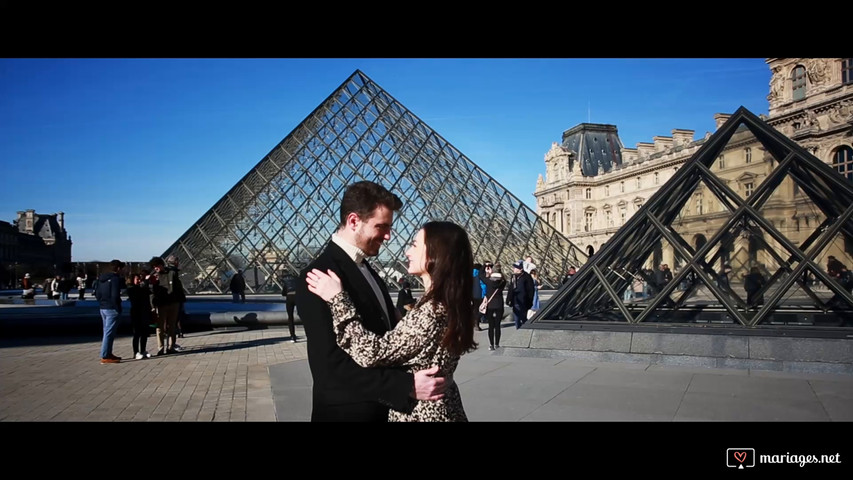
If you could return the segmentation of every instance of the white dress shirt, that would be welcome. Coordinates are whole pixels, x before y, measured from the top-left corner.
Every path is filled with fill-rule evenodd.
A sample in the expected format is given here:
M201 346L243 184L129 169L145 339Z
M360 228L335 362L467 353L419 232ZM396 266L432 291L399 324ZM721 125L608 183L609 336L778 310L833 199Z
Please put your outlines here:
M383 320L389 330L391 329L390 317L384 297L383 293L370 270L368 269L366 260L367 256L361 249L356 246L349 243L336 234L332 234L331 241L341 248L354 262L373 290L385 315Z

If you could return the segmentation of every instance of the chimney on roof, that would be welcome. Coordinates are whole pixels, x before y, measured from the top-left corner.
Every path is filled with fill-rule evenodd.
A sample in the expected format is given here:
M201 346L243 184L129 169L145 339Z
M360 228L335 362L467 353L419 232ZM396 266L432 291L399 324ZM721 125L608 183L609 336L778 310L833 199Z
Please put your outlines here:
M730 114L718 113L713 116L715 117L714 118L716 123L716 129L718 130L731 116Z
M681 129L672 129L672 136L674 140L674 145L677 146L685 145L691 143L693 139L695 131L693 130Z

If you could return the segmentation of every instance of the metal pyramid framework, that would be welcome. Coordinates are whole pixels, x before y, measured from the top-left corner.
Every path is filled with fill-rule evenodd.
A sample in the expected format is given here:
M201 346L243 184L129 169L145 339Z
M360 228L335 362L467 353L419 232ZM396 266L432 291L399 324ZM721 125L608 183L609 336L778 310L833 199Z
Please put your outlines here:
M589 261L554 295L548 305L527 325L533 328L577 328L580 323L607 325L611 328L659 327L668 324L735 328L836 329L847 330L853 318L853 296L822 265L831 254L850 267L853 242L853 186L844 176L741 106L705 143ZM724 149L747 148L766 152L764 158L750 164L724 166ZM652 270L659 268L663 252L669 252L678 268L668 283L660 282ZM754 296L745 295L743 275L755 268L767 281ZM725 265L735 271L726 283L719 273ZM802 218L804 211L808 212L806 223L793 225L792 218ZM650 294L635 297L636 286L648 289ZM728 178L719 177L725 169Z
M477 260L508 264L529 254L535 259L546 286L555 287L564 269L587 261L583 252L360 71L355 72L191 227L163 254L179 256L185 288L191 293L220 293L229 291L228 280L237 269L243 269L250 292L280 292L284 276L295 275L321 251L338 225L340 199L346 186L358 180L371 180L386 186L403 200L404 208L395 218L393 237L370 262L393 290L407 269L405 250L421 225L428 220L451 220L467 228Z

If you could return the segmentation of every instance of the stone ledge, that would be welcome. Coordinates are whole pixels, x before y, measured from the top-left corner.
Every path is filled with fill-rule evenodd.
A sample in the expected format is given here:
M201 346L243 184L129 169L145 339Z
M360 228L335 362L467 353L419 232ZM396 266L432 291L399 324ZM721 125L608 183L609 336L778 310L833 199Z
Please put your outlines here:
M633 332L593 331L530 329L503 329L499 355L553 358L570 358L595 361L717 368L748 369L793 372L807 372L853 374L853 339L827 339L728 335Z
M804 362L818 361L832 363L853 363L853 339L838 339L788 338L756 337L749 339L749 358L773 360L773 361Z
M731 358L749 358L749 337L715 335L654 333L636 332L631 334L630 352L634 353L680 355L691 355L708 357Z

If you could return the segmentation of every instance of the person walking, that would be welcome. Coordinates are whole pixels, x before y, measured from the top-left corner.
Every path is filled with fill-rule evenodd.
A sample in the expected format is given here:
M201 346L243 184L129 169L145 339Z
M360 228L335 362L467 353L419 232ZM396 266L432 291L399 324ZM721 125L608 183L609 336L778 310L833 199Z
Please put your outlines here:
M759 305L764 304L764 299L763 295L759 295L766 281L764 276L760 272L759 267L754 266L750 268L750 273L744 277L744 288L747 294L747 307L750 309L755 309Z
M151 293L151 304L155 309L156 331L158 343L157 355L177 353L180 348L176 343L178 317L181 307L186 298L177 268L177 259L174 255L170 255L165 262L161 257L153 257L149 262L154 271L150 277Z
M853 273L843 264L839 267L837 278L838 282L844 290L853 295ZM838 293L834 293L833 295L827 303L827 307L837 309L851 308L853 305L846 304L842 297Z
M322 252L302 271L296 284L296 301L307 339L308 363L313 377L311 421L388 422L390 409L401 414L411 413L415 400L433 400L442 398L449 382L438 374L438 365L414 373L392 366L364 368L336 343L331 307L322 299L308 290L306 279L311 270L332 271L340 279L343 290L347 292L365 329L380 335L394 328L400 321L384 282L365 259L378 255L383 243L390 239L394 213L403 207L400 198L375 182L361 181L347 186L341 201L338 228ZM465 290L466 300L470 303L470 290Z
M488 323L488 336L490 345L489 350L493 350L500 348L501 330L501 324L504 314L503 291L507 283L502 273L501 264L486 262L484 266L485 272L484 282L486 286L486 297L488 300L485 316Z
M532 308L535 289L533 281L530 275L523 269L524 263L521 259L513 263L513 273L507 293L506 304L512 309L514 322L517 330L527 322L527 312Z
M130 303L130 310L132 334L132 347L135 359L140 360L151 356L147 351L147 341L150 334L150 325L152 321L151 291L147 281L145 279L149 273L145 269L142 272L132 275L127 290L128 299Z
M476 325L477 331L482 331L481 323L481 319L483 315L479 312L480 306L484 298L484 292L480 280L481 273L483 270L483 266L475 262L473 270L472 295L472 301L473 313L477 319Z
M35 294L35 290L33 282L29 273L25 273L24 277L21 280L22 298L26 299L30 299L34 298Z
M845 265L841 262L834 256L830 255L827 259L827 267L826 269L829 276L837 280L840 275L841 267Z
M229 287L232 293L232 303L245 303L245 296L246 282L241 269L238 269L236 273L232 276Z
M52 286L54 278L53 277L49 277L44 280L43 285L43 290L45 294L47 299L49 300L53 299L53 295Z
M117 328L118 318L122 311L122 303L120 292L124 288L125 282L120 274L126 265L119 260L115 259L109 263L109 271L101 275L98 279L95 290L95 297L99 303L100 314L103 322L103 335L100 353L100 364L120 363L121 357L113 355L113 346Z
M363 367L386 366L403 366L410 373L436 365L443 376L452 377L461 356L477 347L474 337L474 323L478 318L471 313L470 293L474 278L471 274L473 267L473 256L468 235L462 227L451 222L431 221L423 225L406 253L409 262L408 273L421 276L426 291L413 308L392 330L379 334L369 331L362 322L368 320L358 314L352 299L342 286L340 278L331 270L313 269L307 273L306 279L309 290L323 299L332 311L336 343ZM411 422L468 422L457 383L451 382L442 398L437 400L419 400L410 412L389 411L388 421Z
M297 339L295 331L295 321L294 316L296 305L296 279L292 274L287 274L283 279L283 289L282 294L285 298L288 320L289 332L291 336L291 343L297 343Z
M82 301L85 297L86 282L88 278L87 274L83 273L84 274L80 274L76 277L76 281L78 292L78 300Z
M726 294L730 289L730 276L732 269L729 264L724 264L721 270L718 275L718 287L722 289Z
M61 275L56 275L51 282L51 292L52 298L56 300L56 304L59 305L59 301L61 298L61 293L59 289L60 287Z
M60 293L60 300L66 301L69 300L69 294L75 283L72 279L61 274L58 278L59 278L58 288Z
M541 287L542 283L539 277L537 269L533 268L529 273L534 284L534 295L533 302L531 308L532 312L534 313L540 309L539 291Z
M396 307L399 314L400 318L404 317L416 302L413 296L411 288L411 282L402 275L398 281L400 288L398 293Z

